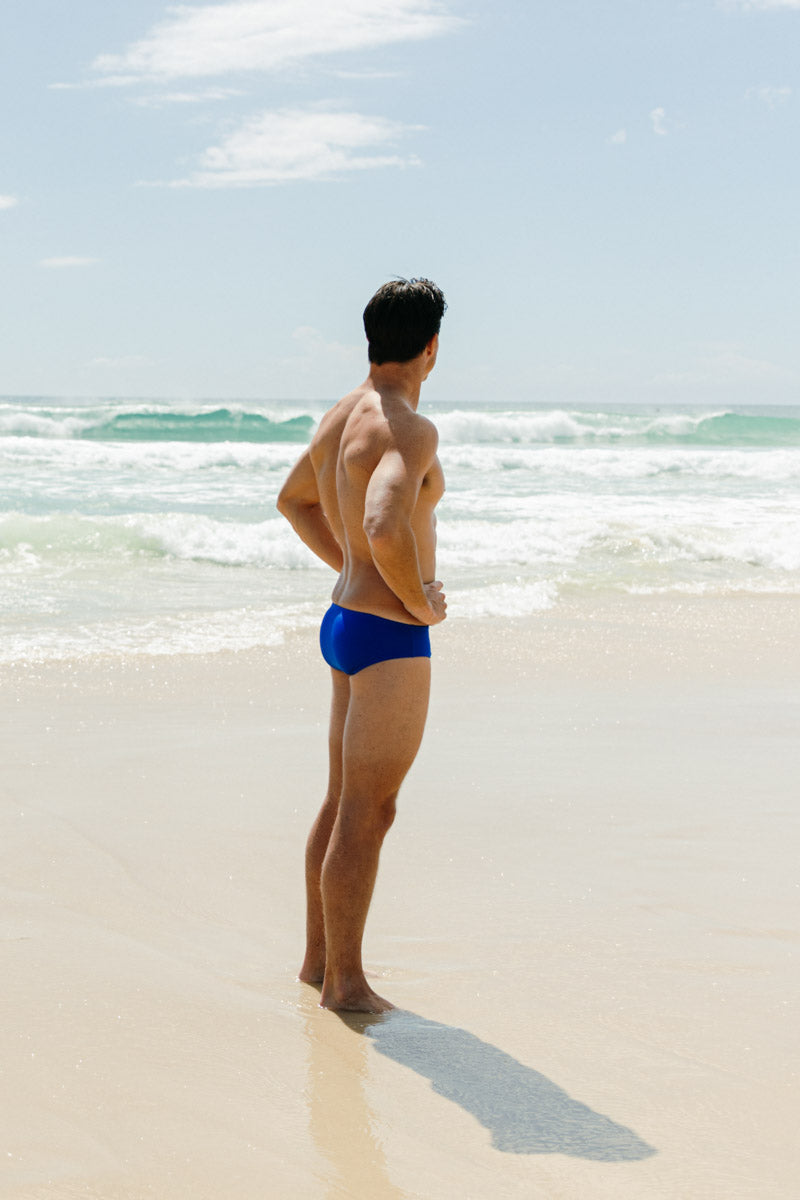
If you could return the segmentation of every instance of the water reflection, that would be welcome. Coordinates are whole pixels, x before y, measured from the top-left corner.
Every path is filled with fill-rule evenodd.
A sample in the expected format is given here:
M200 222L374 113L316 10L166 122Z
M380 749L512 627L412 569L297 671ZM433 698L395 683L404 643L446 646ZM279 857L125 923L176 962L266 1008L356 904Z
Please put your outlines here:
M306 1012L305 1022L308 1051L308 1091L311 1135L318 1152L328 1165L324 1180L324 1195L330 1200L358 1197L371 1200L407 1200L406 1193L395 1187L388 1176L384 1152L378 1132L379 1126L368 1104L366 1087L371 1046L364 1038L354 1039L347 1030L330 1019L330 1015L315 1005Z

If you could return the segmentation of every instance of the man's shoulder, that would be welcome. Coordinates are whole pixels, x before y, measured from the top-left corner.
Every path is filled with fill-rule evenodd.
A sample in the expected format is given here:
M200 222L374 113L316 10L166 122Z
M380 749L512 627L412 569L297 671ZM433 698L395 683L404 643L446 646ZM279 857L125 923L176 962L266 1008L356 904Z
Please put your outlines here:
M426 452L435 453L438 446L438 431L432 420L423 414L410 409L408 413L403 415L396 428L398 441Z
M335 439L342 449L368 451L381 457L384 453L398 451L404 456L416 453L431 456L435 454L438 444L438 432L433 422L406 403L388 403L377 390L368 385L363 385L350 393L330 409L320 423L316 436L328 441Z
M438 443L438 435L434 424L427 418L410 409L405 412L393 414L391 418L385 421L375 435L373 445L376 452L375 464L383 462L387 469L394 470L399 461L404 464L403 470L412 474L424 475L436 454Z
M350 416L361 398L357 390L348 394L327 410L320 420L312 440L312 444L327 440L332 436L339 438Z
M331 423L341 423L346 422L350 415L364 397L364 388L358 388L349 393L341 399L328 410L323 417L323 421Z

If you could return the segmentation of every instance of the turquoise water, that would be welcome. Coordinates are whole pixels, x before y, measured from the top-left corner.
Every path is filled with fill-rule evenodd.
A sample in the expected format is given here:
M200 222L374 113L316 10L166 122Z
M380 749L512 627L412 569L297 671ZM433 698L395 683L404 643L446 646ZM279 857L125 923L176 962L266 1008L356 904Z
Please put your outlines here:
M279 485L327 406L320 404L198 404L5 398L0 404L0 659L44 658L103 652L191 653L278 643L288 630L316 624L331 587L330 573L307 552L273 508ZM498 407L428 409L440 429L440 452L448 488L439 510L439 575L446 582L452 618L520 616L558 604L562 598L596 591L647 594L800 593L800 409L558 409L532 405L509 411Z

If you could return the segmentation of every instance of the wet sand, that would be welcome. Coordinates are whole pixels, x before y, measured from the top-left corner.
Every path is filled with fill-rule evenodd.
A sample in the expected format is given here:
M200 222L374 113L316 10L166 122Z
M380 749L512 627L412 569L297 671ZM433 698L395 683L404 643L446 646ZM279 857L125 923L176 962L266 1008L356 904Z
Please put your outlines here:
M795 600L665 600L643 598L575 603L522 621L446 625L435 632L434 692L425 745L401 795L398 819L387 841L364 946L377 989L400 1007L385 1018L342 1017L318 1009L316 990L296 983L303 927L302 844L324 787L328 680L310 636L275 650L203 658L107 659L2 670L2 1012L0 1054L4 1069L0 1196L9 1200L217 1200L315 1196L383 1200L518 1197L552 1200L794 1200L800 1171L797 1145L800 894L797 868L800 641Z

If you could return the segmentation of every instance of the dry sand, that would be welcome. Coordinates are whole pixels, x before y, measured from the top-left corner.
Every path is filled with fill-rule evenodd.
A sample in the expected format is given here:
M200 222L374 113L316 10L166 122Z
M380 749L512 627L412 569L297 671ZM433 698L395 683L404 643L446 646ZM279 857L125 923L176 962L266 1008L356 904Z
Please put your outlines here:
M0 1195L4 1200L262 1200L268 1198L634 1200L795 1200L798 1194L798 761L800 641L797 602L788 600L638 600L569 605L526 621L446 625L435 632L435 684L426 742L401 796L399 817L386 844L364 948L379 989L400 1007L386 1019L344 1018L317 1008L317 992L296 982L303 925L302 848L324 786L327 678L310 636L273 651L206 658L108 659L3 670L2 875L2 1129Z

